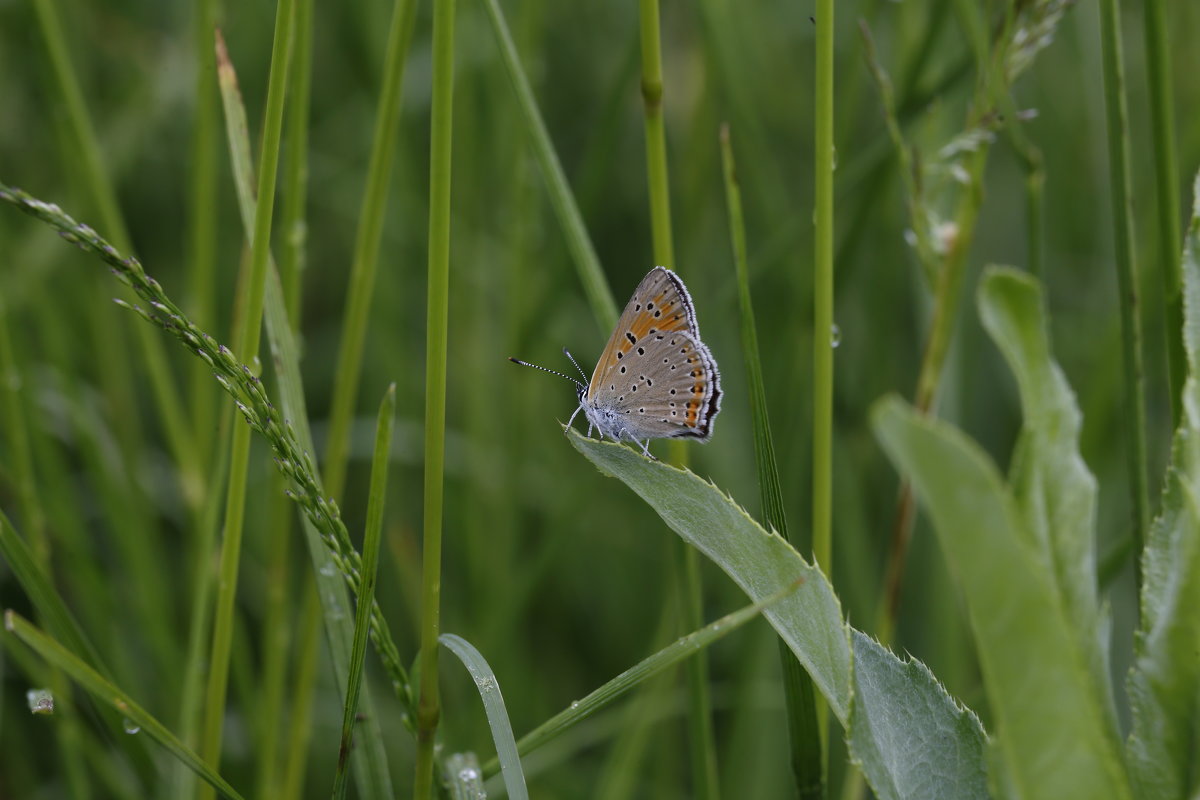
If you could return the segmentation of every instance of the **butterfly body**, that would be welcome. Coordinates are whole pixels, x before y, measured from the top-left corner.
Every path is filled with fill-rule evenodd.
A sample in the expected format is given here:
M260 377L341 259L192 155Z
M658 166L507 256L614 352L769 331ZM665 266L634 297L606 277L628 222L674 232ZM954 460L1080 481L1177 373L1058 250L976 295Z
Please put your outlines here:
M719 372L714 357L700 339L692 300L678 275L662 267L653 268L640 283L623 312L586 386L577 381L579 405L567 426L581 410L589 422L589 437L593 429L612 440L638 442L646 454L649 439L687 437L706 441L711 437L713 421L720 409L721 393Z

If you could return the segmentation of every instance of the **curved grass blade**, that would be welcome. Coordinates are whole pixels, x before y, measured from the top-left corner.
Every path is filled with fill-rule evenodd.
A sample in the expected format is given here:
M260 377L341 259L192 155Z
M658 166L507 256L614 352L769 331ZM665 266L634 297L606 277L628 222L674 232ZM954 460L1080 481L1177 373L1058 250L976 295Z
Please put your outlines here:
M333 793L334 798L344 798L346 790L347 765L351 747L351 738L357 714L370 621L370 612L373 605L387 483L388 467L396 402L394 382L389 387L379 409L368 503L366 530L364 537L361 579L357 601L354 634L349 667L349 676L345 699L343 723Z
M738 284L741 340L751 406L756 464L760 494L761 512L765 521L801 552L811 550L811 541L802 543L800 535L793 537L788 528L769 418L748 273L746 240L740 186L737 175L729 128L726 123L720 130L720 138L726 198L734 260ZM780 641L792 770L801 798L824 796L825 771L820 723L812 682Z
M482 0L493 28L505 67L512 83L533 150L547 184L551 202L559 221L599 328L603 331L610 330L616 325L618 310L585 225L539 111L531 87L522 67L510 32L497 0Z
M36 652L49 663L60 669L101 702L109 705L132 723L126 730L132 730L135 726L161 745L172 755L184 763L218 792L230 800L242 800L241 796L218 774L202 761L197 754L182 744L170 731L126 694L60 644L13 611L5 611L5 628Z
M437 640L456 655L468 670L478 689L487 715L508 796L512 800L529 800L517 747L498 682L490 666L479 651L464 639L454 634L442 634Z

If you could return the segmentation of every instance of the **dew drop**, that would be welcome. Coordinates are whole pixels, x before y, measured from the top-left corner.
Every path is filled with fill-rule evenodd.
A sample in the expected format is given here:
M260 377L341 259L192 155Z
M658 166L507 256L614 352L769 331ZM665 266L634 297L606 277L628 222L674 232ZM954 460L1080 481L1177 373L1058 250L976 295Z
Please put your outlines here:
M127 717L122 720L123 729L126 734L133 735L139 733L141 729L139 725Z
M50 715L54 713L54 698L52 692L48 689L31 689L26 692L27 703L30 713L37 715Z
M831 347L836 349L841 344L842 335L839 327L835 322L831 327Z

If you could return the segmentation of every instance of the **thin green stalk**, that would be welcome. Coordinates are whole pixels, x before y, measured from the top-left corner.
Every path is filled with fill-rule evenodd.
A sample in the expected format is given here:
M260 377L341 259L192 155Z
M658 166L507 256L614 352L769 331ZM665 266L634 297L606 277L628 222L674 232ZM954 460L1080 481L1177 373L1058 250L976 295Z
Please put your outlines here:
M1115 252L1119 292L1126 399L1127 459L1134 517L1133 521L1134 559L1138 587L1141 583L1141 551L1149 521L1149 498L1146 458L1144 381L1138 279L1134 251L1131 186L1130 180L1128 119L1118 0L1100 0L1104 82Z
M307 238L306 210L308 167L308 130L311 87L311 72L313 41L313 0L298 0L290 61L289 92L286 128L287 149L282 184L280 231L284 231L279 269L288 314L294 329L298 329Z
M11 474L16 490L20 519L30 541L30 545L39 566L49 575L51 545L45 533L45 516L38 494L34 470L28 423L24 405L23 379L14 355L10 334L9 315L2 296L0 296L0 409L3 413L2 425L6 436L6 470Z
M288 480L282 473L274 472L268 480L269 509L266 527L267 536L265 582L262 667L257 692L260 702L256 709L258 765L256 783L258 797L277 797L279 788L278 774L280 761L278 756L279 734L284 728L282 715L292 633L292 607L295 599L291 596L291 541L295 532L292 524L293 506L286 494Z
M194 126L190 166L191 188L188 213L188 306L193 317L201 326L215 328L215 285L216 279L218 119L215 55L212 46L217 0L197 0L194 4L194 43L197 65ZM206 468L212 455L212 430L216 417L217 397L211 382L211 372L202 361L195 361L190 372L190 394L193 436L199 455L198 462Z
M236 339L236 357L243 363L256 363L261 334L265 290L287 75L287 61L296 0L281 0L277 9L260 166L248 296L241 333ZM222 541L201 755L214 769L219 766L235 602L248 474L249 452L252 428L238 424L234 427L231 451L230 476L226 500L225 529ZM201 798L211 796L211 790L202 788Z
M813 556L827 575L832 575L832 544L831 540L832 488L833 307L834 201L833 190L836 155L834 137L834 0L817 0L815 9L816 43L814 129L814 312L813 391L814 395L813 442Z
M454 0L434 0L429 223L425 418L423 555L419 697L417 707L417 746L413 796L419 800L428 800L432 792L435 737L440 715L438 678L443 500L446 373L450 255L450 217L455 5Z
M640 34L642 65L641 91L643 100L650 216L655 264L673 269L675 265L663 106L663 81L659 8L658 0L640 0ZM689 701L689 737L694 795L704 798L717 798L719 789L707 659L702 651L685 664ZM691 548L683 545L672 548L681 562L683 627L691 631L702 624L702 587L698 554ZM687 466L687 444L679 440L669 443L670 461L677 466Z
M298 620L300 629L292 697L288 739L285 757L285 770L279 800L297 800L301 797L308 760L308 746L312 731L311 720L318 661L321 625L320 603L316 583L311 578L305 582L304 595Z
M1180 253L1182 241L1178 206L1179 184L1174 137L1173 89L1170 65L1170 49L1165 10L1165 0L1144 0L1145 50L1150 91L1151 126L1154 141L1155 183L1157 193L1158 253L1164 289L1166 347L1170 386L1169 394L1173 425L1179 425L1182 386L1188 374L1182 338L1183 319Z
M395 0L385 60L384 78L379 99L373 143L359 218L336 371L326 447L325 470L328 491L336 498L341 496L345 478L350 428L354 413L378 260L378 255L395 151L404 70L414 27L416 0Z
M662 101L663 95L663 81L659 8L658 0L640 0L640 32L642 63L641 91L643 100L646 153L653 249L656 265L675 269L674 246L672 233L668 171Z
M378 413L374 454L370 483L359 592L356 605L355 625L340 744L333 790L334 800L345 797L352 735L357 714L370 621L370 613L374 599L380 541L382 537L383 516L387 487L388 468L396 403L394 382L386 392Z
M814 562L829 575L833 575L831 526L832 522L833 357L834 317L834 171L836 160L834 127L834 0L816 0L815 17L814 168L814 243L813 282L814 290L813 373L813 482L812 538ZM818 701L817 714L822 751L826 753L828 706Z
M738 284L741 335L754 430L754 446L763 517L767 525L775 529L800 552L807 548L802 536L790 533L786 520L783 496L770 425L753 307L749 287L748 262L741 196L728 125L722 125L720 139L725 189L733 254ZM811 679L783 640L779 639L780 656L783 673L792 769L799 796L806 799L824 797L823 762L815 690Z

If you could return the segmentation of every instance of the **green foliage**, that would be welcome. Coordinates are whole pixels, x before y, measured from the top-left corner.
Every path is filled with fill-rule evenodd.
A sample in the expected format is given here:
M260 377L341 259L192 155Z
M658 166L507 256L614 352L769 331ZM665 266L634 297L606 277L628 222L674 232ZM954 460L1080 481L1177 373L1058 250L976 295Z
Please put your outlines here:
M646 459L629 448L587 439L568 429L570 442L604 472L620 479L651 505L669 527L723 570L751 598L760 602L798 580L803 582L794 594L764 608L763 614L801 662L839 720L847 727L851 752L879 797L985 797L984 733L976 717L956 704L922 664L904 664L887 650L845 624L838 601L822 571L809 564L775 532L766 531L720 490L689 472Z
M500 767L477 687L452 664L412 669L442 628L455 631L507 701L506 758L536 797L793 797L790 748L787 691L806 670L833 712L811 771L846 800L873 797L1191 797L1199 793L1200 465L1196 352L1200 352L1200 232L1193 221L1181 261L1178 185L1200 149L1200 128L1184 112L1200 103L1200 74L1187 61L1200 7L1189 0L1146 0L1144 41L1117 3L925 1L747 5L720 0L681 4L611 4L459 0L453 29L424 2L296 3L296 32L274 37L276 4L33 3L0 3L0 610L14 610L0 636L0 797L193 799L210 785L227 796L326 797L336 776L356 798L391 797L417 773L417 681L443 677L420 744L459 797L500 793ZM559 428L575 406L568 384L507 365L509 354L554 366L565 344L587 369L628 290L654 261L670 239L727 390L712 442L687 450L691 474ZM229 643L228 691L209 693L207 715L222 747L202 764L199 721L217 616ZM395 384L395 438L372 454L376 400ZM712 706L711 761L692 748L697 689ZM833 549L822 573L806 561L813 510ZM25 692L51 690L55 713L30 715ZM716 143L725 122L738 146L736 173ZM425 401L445 377L444 429ZM365 530L380 549L372 598ZM898 493L909 478L923 499L920 514ZM1154 519L1137 548L1135 503ZM244 518L218 579L219 547ZM1144 393L1142 443L1128 409ZM576 448L635 489L597 475ZM253 345L260 289L265 348ZM737 506L762 498L762 525ZM439 486L445 501L423 508L424 489ZM246 501L224 512L231 479ZM725 178L745 204L726 209ZM1019 263L1029 275L979 266ZM218 63L213 26L228 43Z

